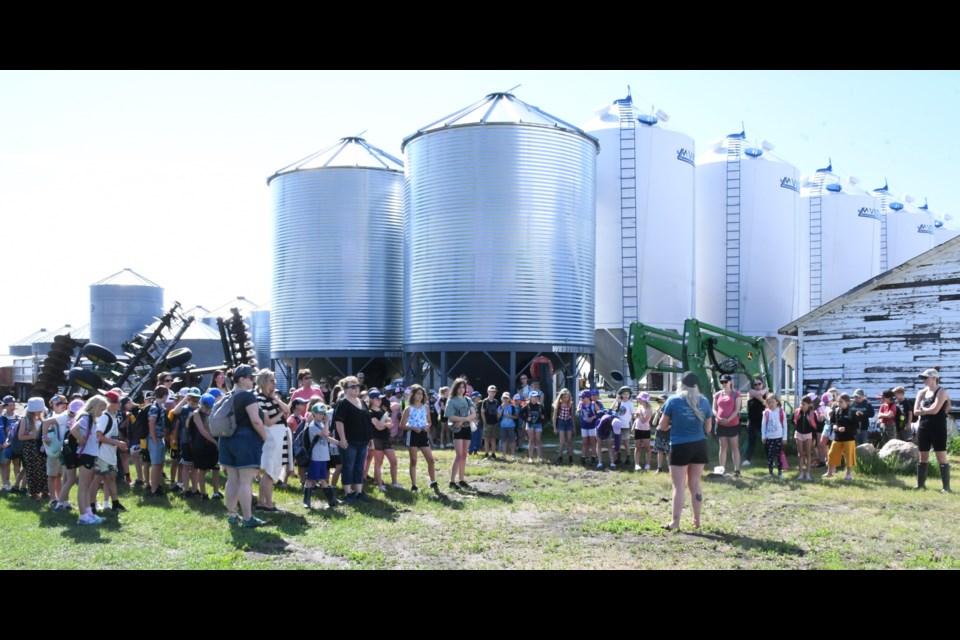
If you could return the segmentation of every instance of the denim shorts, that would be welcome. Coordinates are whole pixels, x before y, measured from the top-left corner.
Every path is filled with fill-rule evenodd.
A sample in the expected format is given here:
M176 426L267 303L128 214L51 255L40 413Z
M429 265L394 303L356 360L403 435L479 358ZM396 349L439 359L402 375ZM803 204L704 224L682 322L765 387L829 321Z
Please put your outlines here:
M307 479L314 482L323 480L326 481L328 473L327 462L325 461L311 461L307 471Z
M516 427L512 426L507 427L501 426L500 433L500 437L502 441L507 442L514 442L517 440Z
M239 427L232 437L220 437L219 442L219 464L224 467L240 469L255 469L260 468L262 455L263 441L255 430L249 427Z
M543 431L543 425L541 424L529 424L525 427L528 432L530 431L537 432L539 433Z
M166 450L166 446L162 437L158 437L156 443L155 443L153 439L148 437L147 442L147 446L150 458L151 464L158 465L162 465L164 462L164 457Z
M556 428L558 432L568 432L572 433L574 428L572 421L566 422L561 422L557 421Z

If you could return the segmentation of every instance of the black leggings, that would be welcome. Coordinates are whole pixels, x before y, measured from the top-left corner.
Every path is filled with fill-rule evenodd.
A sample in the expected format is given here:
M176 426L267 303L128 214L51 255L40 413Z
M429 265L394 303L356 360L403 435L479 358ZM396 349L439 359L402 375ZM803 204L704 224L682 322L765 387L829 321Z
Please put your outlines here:
M766 443L766 447L768 464L768 468L771 473L775 462L779 471L782 471L782 462L780 454L782 450L782 441L779 437L775 439L768 439Z

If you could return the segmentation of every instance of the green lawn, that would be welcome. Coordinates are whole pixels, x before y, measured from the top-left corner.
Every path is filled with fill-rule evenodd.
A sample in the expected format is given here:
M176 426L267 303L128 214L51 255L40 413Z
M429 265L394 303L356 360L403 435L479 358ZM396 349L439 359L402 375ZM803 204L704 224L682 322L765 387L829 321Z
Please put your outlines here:
M130 512L113 516L101 527L78 526L76 515L57 513L20 495L0 494L0 568L25 568L601 568L960 568L960 496L940 494L936 470L926 492L912 492L913 476L860 477L851 484L841 479L799 483L792 468L784 481L767 480L759 454L742 479L706 477L703 528L700 532L663 532L659 527L670 519L670 480L665 474L586 470L579 467L490 462L471 457L467 477L477 491L461 493L446 489L452 451L438 452L438 475L444 495L438 498L428 491L370 491L372 501L360 507L343 506L329 512L321 495L314 496L316 509L306 514L297 489L277 490L276 502L286 512L264 516L272 525L255 531L227 526L223 504L171 496L152 501L130 489L120 496ZM401 484L409 486L405 451L399 450ZM418 464L421 489L426 489L426 464ZM682 525L690 528L689 500Z

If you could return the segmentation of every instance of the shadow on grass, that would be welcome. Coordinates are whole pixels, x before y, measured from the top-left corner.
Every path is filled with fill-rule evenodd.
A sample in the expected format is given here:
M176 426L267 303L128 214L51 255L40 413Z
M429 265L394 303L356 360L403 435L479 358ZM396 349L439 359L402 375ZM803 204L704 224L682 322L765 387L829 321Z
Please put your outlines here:
M718 532L713 533L694 530L681 532L688 536L725 543L746 551L772 552L777 554L801 557L806 555L806 551L797 545L779 540L766 540L733 534Z

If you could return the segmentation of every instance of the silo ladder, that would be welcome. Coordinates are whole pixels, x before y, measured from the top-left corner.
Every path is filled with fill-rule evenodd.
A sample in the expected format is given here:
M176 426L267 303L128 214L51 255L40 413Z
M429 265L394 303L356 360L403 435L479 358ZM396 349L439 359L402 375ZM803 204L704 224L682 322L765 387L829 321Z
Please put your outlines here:
M620 186L621 248L622 322L624 333L624 348L629 332L630 325L638 320L638 261L636 163L636 124L632 99L628 97L617 101L620 118Z
M741 246L741 199L741 157L742 137L728 137L728 152L726 168L726 215L725 302L725 327L727 331L740 332Z
M822 243L822 191L825 178L825 174L818 172L813 177L809 203L810 246L809 250L810 268L810 311L822 305L822 270L823 266Z

